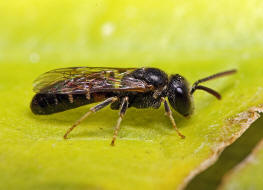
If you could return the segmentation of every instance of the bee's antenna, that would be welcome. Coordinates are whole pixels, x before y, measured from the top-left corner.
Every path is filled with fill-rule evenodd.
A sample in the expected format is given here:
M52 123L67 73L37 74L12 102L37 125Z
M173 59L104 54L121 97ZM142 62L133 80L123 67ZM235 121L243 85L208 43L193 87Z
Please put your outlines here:
M190 94L192 94L197 90L203 90L209 93L214 96L218 99L221 99L221 95L219 93L212 89L204 86L200 85L199 84L207 81L221 77L222 77L236 73L237 71L238 70L235 69L231 70L223 72L218 73L207 77L199 80L194 83L191 89Z

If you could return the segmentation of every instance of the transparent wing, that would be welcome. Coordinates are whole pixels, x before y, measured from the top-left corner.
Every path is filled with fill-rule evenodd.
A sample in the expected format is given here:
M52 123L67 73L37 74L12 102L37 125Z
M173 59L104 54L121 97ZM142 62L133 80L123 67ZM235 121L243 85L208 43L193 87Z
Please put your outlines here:
M115 91L134 91L143 92L148 90L152 88L152 86L147 84L141 80L135 79L129 75L133 71L137 68L119 68L97 67L71 67L69 68L63 68L50 71L41 75L35 80L33 85L34 89L33 90L37 93L60 94L78 94L98 92Z

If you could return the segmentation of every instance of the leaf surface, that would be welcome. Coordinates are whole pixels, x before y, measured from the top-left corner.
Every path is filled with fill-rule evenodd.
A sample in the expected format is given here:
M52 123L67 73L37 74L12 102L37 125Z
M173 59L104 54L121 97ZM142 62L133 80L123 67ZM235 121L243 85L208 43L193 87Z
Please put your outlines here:
M213 2L206 0L195 2L176 1L172 2L154 1L77 1L68 0L62 1L8 1L1 3L0 12L1 23L0 30L0 135L1 139L0 150L0 189L88 189L170 189L181 188L196 174L214 162L224 148L241 135L258 116L263 100L262 29L262 2L254 0L250 1L231 1ZM157 67L170 74L178 73L186 77L190 83L214 73L235 68L239 72L235 75L205 83L221 93L223 98L219 102L213 97L201 91L195 93L195 114L189 119L184 119L175 114L175 119L180 131L187 137L182 141L172 128L170 122L164 115L163 106L158 110L148 110L128 109L115 147L109 146L119 113L108 108L90 117L71 133L69 140L63 140L62 136L68 128L88 110L88 106L49 116L35 116L30 112L29 105L33 95L32 82L38 75L51 69L68 66Z

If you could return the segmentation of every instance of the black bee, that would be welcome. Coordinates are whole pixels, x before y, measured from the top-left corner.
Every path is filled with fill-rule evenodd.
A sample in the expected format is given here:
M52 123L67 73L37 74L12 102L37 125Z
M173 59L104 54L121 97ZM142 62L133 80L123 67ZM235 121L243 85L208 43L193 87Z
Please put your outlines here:
M114 145L121 123L126 111L128 107L143 108L159 108L163 102L165 111L178 135L182 138L185 138L178 130L172 115L172 112L166 98L167 97L170 104L174 110L185 117L190 116L193 112L193 93L197 90L202 90L207 92L219 99L221 98L219 93L209 88L198 84L206 81L235 73L237 70L231 70L212 75L197 81L190 87L188 82L183 76L176 74L169 77L166 73L159 69L155 68L118 68L96 67L72 67L53 70L43 74L37 78L34 84L34 90L37 94L33 98L31 104L31 109L34 114L45 115L60 112L96 102L101 102L93 107L83 116L65 133L64 138L66 139L69 133L87 117L92 113L94 113L107 106L110 105L112 110L119 110L119 118L116 125L111 145Z

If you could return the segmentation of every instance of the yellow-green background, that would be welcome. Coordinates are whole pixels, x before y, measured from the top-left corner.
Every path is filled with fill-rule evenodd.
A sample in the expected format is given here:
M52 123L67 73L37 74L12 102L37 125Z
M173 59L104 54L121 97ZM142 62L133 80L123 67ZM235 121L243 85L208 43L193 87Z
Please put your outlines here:
M263 2L254 0L212 1L207 0L193 1L133 1L118 0L112 1L97 0L91 1L75 1L71 0L59 1L24 0L18 1L11 0L0 3L0 150L0 189L150 189L173 189L178 187L189 173L212 155L212 150L233 134L242 129L241 125L232 126L226 134L223 129L226 119L263 102L262 64L263 36ZM34 116L30 111L29 106L32 95L32 82L38 75L51 69L67 66L98 66L131 67L152 66L160 68L169 73L179 73L188 78L191 83L200 78L219 71L235 68L239 70L237 75L211 82L207 84L221 92L224 97L222 101L217 101L212 97L204 93L195 93L196 113L189 121L176 116L176 121L182 133L187 137L182 141L172 129L168 120L163 116L163 107L159 110L128 110L120 132L116 147L109 146L114 126L118 117L118 112L106 109L88 119L70 135L71 139L66 141L62 137L67 128L89 108L85 107L50 116Z

